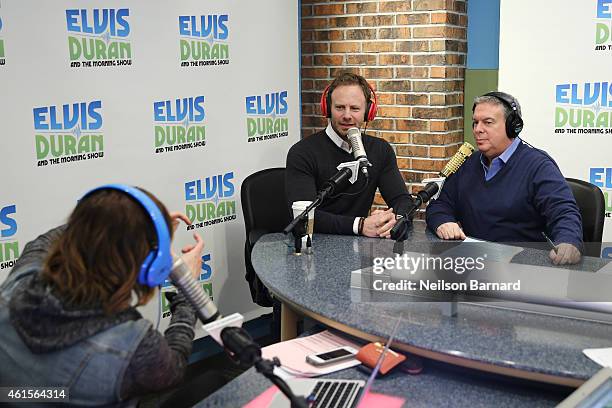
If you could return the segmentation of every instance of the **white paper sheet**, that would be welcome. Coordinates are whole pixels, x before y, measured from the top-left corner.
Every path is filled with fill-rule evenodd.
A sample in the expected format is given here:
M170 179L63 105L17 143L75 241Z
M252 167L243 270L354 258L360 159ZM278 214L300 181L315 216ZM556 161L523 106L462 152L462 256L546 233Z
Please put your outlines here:
M330 373L361 364L354 358L337 363L319 367L310 364L306 362L306 356L323 352L336 348L344 346L349 346L358 350L360 346L350 341L336 335L326 330L311 336L298 338L268 346L262 349L262 357L266 359L271 359L277 356L281 362L281 369L291 376L300 377L312 377Z
M612 347L608 348L604 348L584 349L583 352L586 356L598 364L604 367L612 367Z

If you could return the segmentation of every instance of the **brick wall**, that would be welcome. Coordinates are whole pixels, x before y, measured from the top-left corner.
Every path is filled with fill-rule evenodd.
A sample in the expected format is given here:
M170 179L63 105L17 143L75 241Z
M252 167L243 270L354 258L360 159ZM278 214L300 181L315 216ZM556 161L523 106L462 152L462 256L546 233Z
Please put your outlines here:
M377 92L379 107L377 119L368 125L368 133L385 139L394 147L401 172L409 188L418 191L421 179L434 176L455 152L463 140L463 91L467 47L466 34L467 21L466 1L454 0L355 1L317 0L301 0L302 133L305 137L326 126L327 120L320 116L319 100L324 87L341 71L350 71L363 75ZM376 197L375 204L385 205L381 198Z

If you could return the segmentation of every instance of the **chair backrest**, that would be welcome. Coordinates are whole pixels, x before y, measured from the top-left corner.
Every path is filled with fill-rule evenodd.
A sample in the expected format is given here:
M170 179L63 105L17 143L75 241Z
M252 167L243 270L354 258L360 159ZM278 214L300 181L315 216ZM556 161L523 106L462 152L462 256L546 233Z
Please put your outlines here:
M245 222L246 232L248 238L250 231L257 230L262 230L266 232L281 232L292 219L287 206L285 190L285 168L271 168L259 171L250 175L243 181L241 189L241 199Z
M601 250L601 246L605 216L605 200L602 191L596 186L588 182L582 180L570 178L565 178L571 189L581 214L583 227L583 240L585 243L585 255L599 257Z
M290 222L292 218L287 205L285 190L285 168L271 168L262 170L250 175L243 181L241 189L241 198L246 230L245 251L245 267L246 271L245 278L248 282L253 301L261 306L268 307L274 304L268 290L258 278L251 262L251 251L257 240L264 234L274 232L281 232Z

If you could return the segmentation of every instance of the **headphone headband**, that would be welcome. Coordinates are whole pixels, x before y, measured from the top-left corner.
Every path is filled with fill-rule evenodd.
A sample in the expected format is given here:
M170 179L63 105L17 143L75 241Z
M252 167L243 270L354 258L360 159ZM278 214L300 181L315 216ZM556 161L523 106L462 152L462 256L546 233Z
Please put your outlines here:
M157 237L157 245L146 257L141 267L138 278L138 283L152 287L158 286L162 284L170 274L172 265L172 256L170 251L171 245L170 232L164 216L160 209L150 197L142 191L132 186L121 184L108 184L93 189L86 193L81 200L100 190L108 189L112 189L120 191L128 195L140 204L151 219L154 225Z

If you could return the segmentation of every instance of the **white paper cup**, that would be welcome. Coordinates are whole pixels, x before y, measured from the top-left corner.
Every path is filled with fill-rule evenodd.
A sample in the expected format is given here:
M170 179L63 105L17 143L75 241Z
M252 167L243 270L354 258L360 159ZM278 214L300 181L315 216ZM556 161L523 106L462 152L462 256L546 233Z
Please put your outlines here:
M312 243L312 238L314 227L314 208L308 212L307 219L307 224L306 230L307 236L302 237L302 251L306 250L307 238L310 237ZM293 217L295 218L301 214L313 201L297 201L292 203Z

